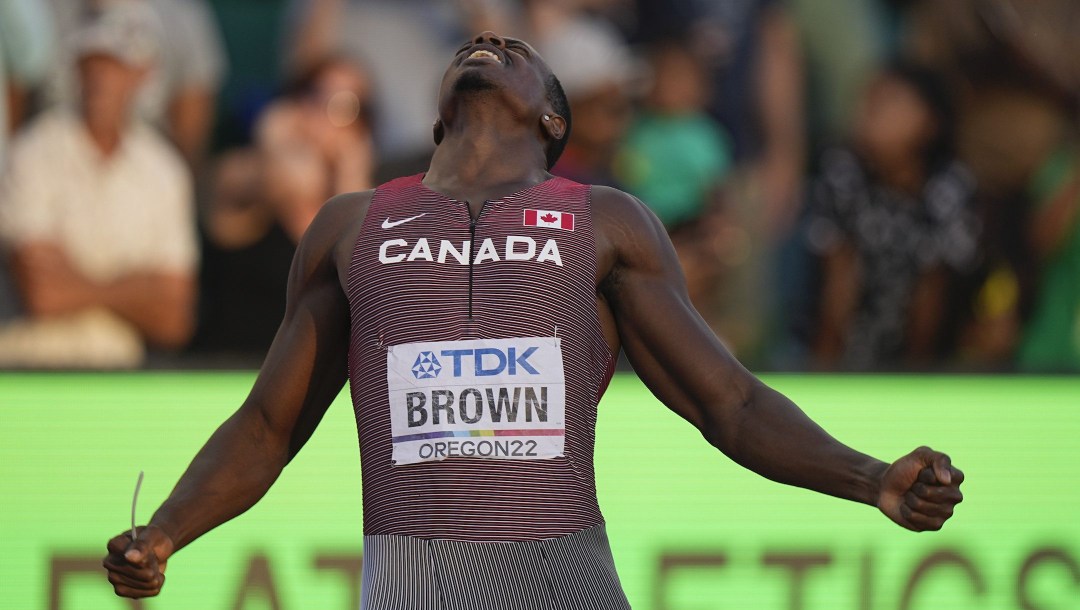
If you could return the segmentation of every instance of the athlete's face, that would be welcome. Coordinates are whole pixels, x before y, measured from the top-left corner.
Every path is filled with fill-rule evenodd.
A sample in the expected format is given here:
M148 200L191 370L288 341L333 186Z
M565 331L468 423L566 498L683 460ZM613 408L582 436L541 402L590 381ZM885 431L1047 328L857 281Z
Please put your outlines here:
M445 73L440 90L440 110L447 104L451 104L458 95L484 91L498 93L512 111L528 117L550 111L545 86L550 70L538 53L528 44L519 40L499 36L491 32L483 32L467 42L458 50Z

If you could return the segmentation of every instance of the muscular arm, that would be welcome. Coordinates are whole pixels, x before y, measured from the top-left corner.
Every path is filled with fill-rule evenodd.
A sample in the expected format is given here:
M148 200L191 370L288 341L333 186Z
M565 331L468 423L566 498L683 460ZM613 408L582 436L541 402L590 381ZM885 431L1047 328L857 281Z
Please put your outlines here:
M773 480L880 507L899 524L914 529L937 529L941 522L924 522L920 516L910 521L893 502L908 490L932 453L922 447L919 458L890 465L850 448L833 438L784 396L759 381L731 356L690 304L675 254L659 221L636 200L615 190L594 187L593 204L601 251L608 253L610 268L600 287L611 309L622 345L642 380L663 403L696 426L709 442L742 466ZM950 483L946 458L932 468L944 485ZM904 484L893 479L900 475L912 479Z
M290 272L285 316L249 396L236 413L223 423L195 458L168 499L155 514L150 524L166 531L177 550L214 527L246 511L265 494L285 466L306 442L345 382L349 317L346 299L339 280L336 246L357 202L344 196L327 204L301 242Z
M236 413L223 423L200 450L168 498L150 520L146 543L140 534L139 546L133 547L125 534L111 540L105 564L118 594L135 597L155 595L161 587L164 560L206 532L251 508L268 490L286 465L307 441L345 382L349 321L347 303L339 277L344 243L366 204L366 196L346 195L329 201L299 244L290 274L285 316L250 394ZM147 562L148 552L155 557Z

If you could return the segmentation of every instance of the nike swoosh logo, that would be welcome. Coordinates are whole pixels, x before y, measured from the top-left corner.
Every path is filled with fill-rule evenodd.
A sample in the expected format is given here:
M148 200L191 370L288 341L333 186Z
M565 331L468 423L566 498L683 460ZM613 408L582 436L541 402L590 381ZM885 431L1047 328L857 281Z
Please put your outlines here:
M408 218L403 219L396 221L391 222L389 217L386 218L381 225L383 229L390 229L411 221L419 218L426 215L426 213L421 213L421 214Z

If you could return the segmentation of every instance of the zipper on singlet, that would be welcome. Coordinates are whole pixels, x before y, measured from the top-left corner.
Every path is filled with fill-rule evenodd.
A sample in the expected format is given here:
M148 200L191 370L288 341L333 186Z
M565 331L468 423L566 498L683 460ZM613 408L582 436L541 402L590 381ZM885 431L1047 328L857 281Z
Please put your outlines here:
M476 226L485 211L488 201L484 201L476 217L473 217L468 202L464 202L465 207L470 220L470 242L468 264L468 319L471 321L473 317L473 263L475 255L476 245Z

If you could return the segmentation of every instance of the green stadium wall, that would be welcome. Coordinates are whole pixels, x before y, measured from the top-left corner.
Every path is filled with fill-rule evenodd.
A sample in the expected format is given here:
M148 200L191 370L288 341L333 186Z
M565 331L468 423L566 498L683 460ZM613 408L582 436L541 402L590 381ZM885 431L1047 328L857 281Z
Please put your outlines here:
M861 450L890 460L923 443L948 452L967 476L964 502L942 532L915 534L896 527L874 509L769 482L738 467L708 445L693 428L660 405L633 375L617 375L601 406L596 457L599 494L620 575L635 609L888 610L969 609L1080 610L1080 380L1074 378L862 376L767 376L766 381L787 394L835 436ZM361 486L355 426L345 393L336 401L312 439L265 498L250 511L181 551L169 562L166 587L161 597L136 604L114 597L100 566L106 540L127 527L136 473L146 471L139 509L140 522L147 520L207 437L242 401L254 376L244 373L8 374L0 374L0 609L108 610L113 609L356 610L361 560Z

